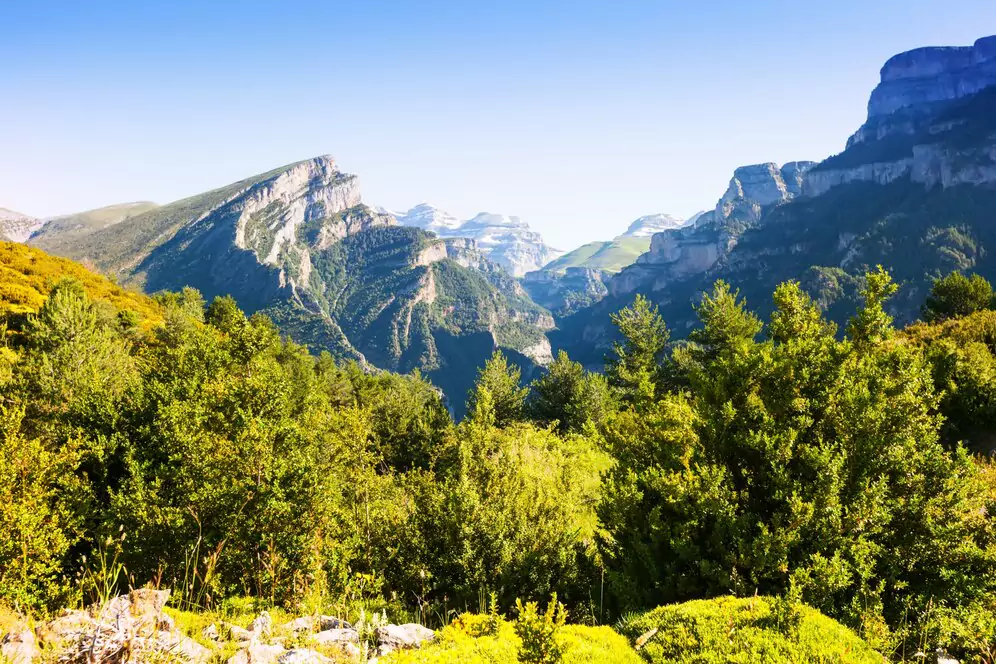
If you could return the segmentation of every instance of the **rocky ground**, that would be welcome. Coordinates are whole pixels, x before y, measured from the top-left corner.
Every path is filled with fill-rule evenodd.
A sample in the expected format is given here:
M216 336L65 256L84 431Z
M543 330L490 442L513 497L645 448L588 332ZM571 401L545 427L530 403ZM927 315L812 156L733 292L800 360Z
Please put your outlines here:
M246 628L220 621L199 629L199 634L178 627L177 620L164 610L170 590L139 589L84 610L64 610L55 619L32 626L25 622L14 625L0 639L0 663L27 664L56 662L60 664L191 663L226 662L230 664L322 664L336 662L364 662L371 664L393 651L414 648L435 638L434 631L417 624L394 625L375 615L354 625L332 616L320 615L298 617L277 626L268 612L262 611Z

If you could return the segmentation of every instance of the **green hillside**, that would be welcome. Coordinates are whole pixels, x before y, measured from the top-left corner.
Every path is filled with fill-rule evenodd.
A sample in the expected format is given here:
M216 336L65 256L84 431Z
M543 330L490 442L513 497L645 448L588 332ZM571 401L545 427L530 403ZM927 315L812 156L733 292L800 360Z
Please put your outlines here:
M614 273L635 262L638 257L649 249L652 239L648 237L620 237L610 241L593 242L582 246L562 256L543 267L543 271L562 273L567 269L573 267L581 267Z

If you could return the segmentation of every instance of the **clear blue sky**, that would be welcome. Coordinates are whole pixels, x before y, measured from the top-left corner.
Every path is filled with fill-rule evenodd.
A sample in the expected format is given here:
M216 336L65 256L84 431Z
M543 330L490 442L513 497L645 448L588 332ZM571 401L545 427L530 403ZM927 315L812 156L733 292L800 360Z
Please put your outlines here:
M863 122L867 98L887 57L920 45L967 44L996 30L996 4L993 0L671 1L476 2L281 1L52 2L0 1L0 205L40 217L139 199L166 202L309 156L331 153L345 170L360 174L366 203L404 209L425 200L464 218L482 210L519 215L563 249L619 233L635 216L660 211L684 216L714 205L737 164L822 158L841 149L848 135Z

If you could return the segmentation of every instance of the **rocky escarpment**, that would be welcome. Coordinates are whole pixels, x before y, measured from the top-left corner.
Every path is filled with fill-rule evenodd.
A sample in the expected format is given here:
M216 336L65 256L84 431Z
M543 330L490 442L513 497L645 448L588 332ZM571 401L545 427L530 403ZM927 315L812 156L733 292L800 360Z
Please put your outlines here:
M726 191L713 210L700 214L693 225L655 234L652 239L650 249L633 264L616 275L609 283L609 292L618 296L640 289L661 290L674 281L708 271L733 249L744 230L758 223L765 210L792 200L801 195L805 176L815 162L800 161L788 163L781 167L773 163L744 166L736 169Z
M605 282L610 278L610 273L600 270L582 267L568 267L562 272L539 270L526 274L522 281L523 286L535 302L549 309L559 316L569 315L602 299L608 292Z
M564 253L547 245L540 234L532 230L527 223L516 217L482 212L471 219L463 221L426 203L422 203L405 213L393 213L400 224L428 230L444 238L464 238L474 240L479 251L516 277L522 277L527 272L538 269Z
M889 59L881 69L881 81L872 93L868 105L868 116L870 121L892 114L902 109L955 100L970 96L996 83L996 35L977 40L972 47L923 47L899 54ZM870 137L859 132L857 141Z
M398 225L393 215L363 205L357 176L341 171L329 156L302 161L187 199L161 206L102 228L74 228L38 239L54 252L89 261L118 278L152 292L195 287L208 300L230 294L247 313L263 312L271 318L282 333L316 351L329 351L336 359L357 361L365 367L405 372L420 369L457 403L461 405L479 367L498 346L518 355L528 376L534 362L547 362L551 354L543 332L553 326L551 314L531 301L523 289L477 241L463 237L440 239L428 231Z
M0 240L6 240L16 242L24 242L28 240L34 232L38 230L44 225L45 221L6 209L0 207Z

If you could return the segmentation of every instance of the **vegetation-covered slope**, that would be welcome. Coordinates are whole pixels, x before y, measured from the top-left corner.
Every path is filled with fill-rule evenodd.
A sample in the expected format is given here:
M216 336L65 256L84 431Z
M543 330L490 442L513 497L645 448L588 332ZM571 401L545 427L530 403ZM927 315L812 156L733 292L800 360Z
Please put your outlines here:
M433 386L420 377L367 372L283 340L265 315L246 317L229 297L206 304L195 291L157 295L164 322L142 330L93 301L79 282L60 281L34 315L6 314L0 322L11 330L0 358L0 531L0 602L35 610L91 600L129 582L106 563L114 555L137 585L145 579L178 589L178 608L221 608L247 594L264 605L311 606L315 611L387 609L397 622L420 618L449 624L452 608L493 604L497 614L528 616L516 599L546 601L554 591L577 621L609 623L634 610L725 595L782 597L752 614L748 599L654 611L625 632L643 656L680 646L679 656L713 658L762 652L776 658L839 653L864 659L870 647L898 661L926 645L977 659L996 648L996 486L991 464L960 447L958 430L996 426L988 300L974 281L953 279L933 292L929 307L932 329L895 330L884 308L895 285L879 270L864 277L862 299L842 338L795 283L778 286L773 314L765 325L721 282L699 302L699 327L686 344L670 345L666 323L644 298L613 317L623 339L602 376L560 355L546 374L523 387L520 372L499 354L483 367L469 402L469 417L455 424ZM633 657L613 634L559 627L555 611L500 643L467 634L423 652L430 662L495 647L547 652L564 636L562 656ZM798 605L800 600L855 631L865 642ZM723 620L743 627L734 640L717 638ZM686 639L685 616L703 642Z
M52 288L64 278L71 278L77 280L91 299L98 302L107 302L118 310L132 311L150 324L162 321L162 309L147 296L123 288L105 278L92 272L75 262L49 255L42 251L18 243L0 242L0 315L35 313L42 306Z
M636 261L638 257L649 249L651 241L651 237L620 237L613 240L588 243L562 256L543 267L542 271L553 272L562 272L571 267L581 267L608 272L616 272Z
M514 281L460 240L453 247L418 229L393 227L393 219L361 205L355 176L340 172L331 158L318 157L118 221L112 226L54 226L31 242L92 263L129 284L141 285L148 292L196 287L207 299L230 294L246 312L266 311L285 334L313 348L329 350L336 358L357 360L375 367L405 372L417 369L432 373L460 411L463 396L472 384L475 369L499 346L513 351L524 368L549 358L549 346L542 331L553 323Z
M804 177L803 195L767 206L745 199L721 199L718 209L728 205L728 216L662 243L658 257L623 271L609 284L608 298L562 322L552 341L588 363L598 363L613 341L606 317L641 292L657 303L677 334L683 337L695 325L690 306L717 278L738 285L751 302L758 302L764 315L767 293L784 280L798 279L834 321L841 325L855 306L863 273L878 264L890 266L900 289L889 310L903 324L915 320L920 306L934 279L953 270L971 270L991 279L996 277L996 165L991 154L996 144L996 88L989 88L975 96L938 106L920 120L919 130L853 144L841 154L813 167ZM898 153L891 148L901 143Z

